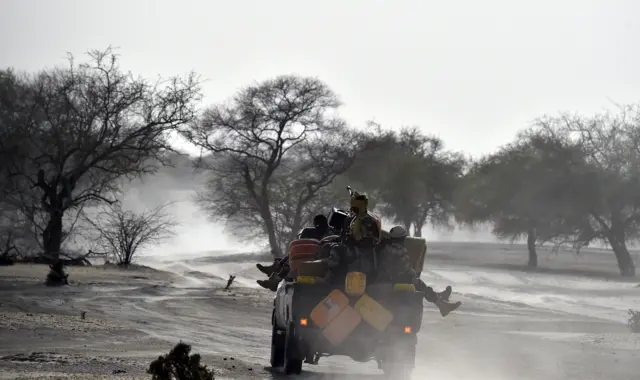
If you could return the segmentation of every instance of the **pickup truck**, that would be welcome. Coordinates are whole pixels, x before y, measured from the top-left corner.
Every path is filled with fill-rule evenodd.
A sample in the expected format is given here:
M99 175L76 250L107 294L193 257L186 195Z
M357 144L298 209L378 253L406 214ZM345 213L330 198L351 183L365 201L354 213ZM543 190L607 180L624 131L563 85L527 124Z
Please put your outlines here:
M415 290L414 284L366 283L366 276L359 272L348 272L343 283L328 283L311 276L301 276L281 282L275 296L272 317L271 366L275 368L284 367L285 374L300 374L304 363L317 364L320 357L336 355L347 356L358 362L377 361L379 368L391 378L399 380L410 379L415 363L415 350L417 343L417 334L420 330L423 312L423 293Z

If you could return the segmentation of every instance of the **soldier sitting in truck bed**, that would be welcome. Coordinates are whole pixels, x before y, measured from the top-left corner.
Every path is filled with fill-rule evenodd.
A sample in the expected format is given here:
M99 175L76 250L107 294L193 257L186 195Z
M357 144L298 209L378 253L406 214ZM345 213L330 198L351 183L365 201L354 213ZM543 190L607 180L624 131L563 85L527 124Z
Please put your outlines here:
M433 288L426 285L417 275L410 261L404 241L407 236L407 232L405 228L401 226L395 226L389 232L389 237L382 242L378 247L380 260L376 280L381 281L387 281L396 283L406 281L404 282L414 283L416 289L425 293L425 299L429 302L434 303L438 308L442 316L444 317L461 306L461 301L453 303L448 302L452 290L451 286L447 286L446 290L440 293L436 293Z
M368 211L368 195L352 191L350 201L350 210L352 214L351 218L344 221L348 224L342 237L340 244L333 244L330 248L330 254L327 261L329 269L329 277L334 276L341 277L350 271L350 267L357 266L359 272L370 273L376 265L373 259L376 245L380 242L382 232L379 219L372 215Z
M261 287L275 291L277 288L278 284L286 275L288 271L288 262L289 256L287 255L280 259L276 259L272 265L264 266L258 263L256 265L259 270L269 276L269 279L265 280L257 280L257 282ZM327 217L321 214L314 216L313 223L315 227L309 227L302 229L298 235L297 239L313 239L320 240L335 233L328 223Z

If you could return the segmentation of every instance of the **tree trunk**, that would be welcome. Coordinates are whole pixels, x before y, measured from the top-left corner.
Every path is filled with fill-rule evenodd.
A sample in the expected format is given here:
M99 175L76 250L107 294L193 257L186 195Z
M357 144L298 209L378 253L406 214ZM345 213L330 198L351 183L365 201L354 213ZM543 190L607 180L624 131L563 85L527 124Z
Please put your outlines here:
M424 226L426 223L431 207L429 207L422 211L421 215L413 222L414 224L414 236L417 237L422 237L422 230Z
M611 212L611 227L597 214L593 213L591 214L599 224L616 257L621 276L626 277L635 277L636 268L632 257L626 246L626 242L625 227L619 212Z
M626 277L635 277L636 271L635 264L631 255L627 248L624 242L620 244L613 248L618 264L620 271L621 276Z
M298 234L303 227L302 215L303 211L303 201L301 198L297 203L291 227L291 235L285 240L289 240L287 242L283 242L283 246L296 238Z
M623 233L617 233L612 229L611 233L607 237L616 257L620 272L621 276L626 277L635 277L636 271L635 264L631 255L626 245Z
M410 234L411 230L412 221L411 223L410 219L405 218L403 221L403 224L406 230L407 234Z
M536 248L537 234L535 228L530 228L527 233L527 238L528 258L528 262L527 266L533 269L537 268L538 264L538 258Z
M265 197L260 208L261 212L261 216L265 224L265 228L268 238L269 244L271 251L272 255L276 258L282 257L282 250L279 243L276 235L275 228L269 202Z
M63 233L63 212L58 209L51 212L50 211L49 220L43 234L43 245L46 256L54 259L54 261L59 259Z
M267 230L268 238L272 254L275 257L282 257L282 251L277 239L275 232L274 224L270 214L269 216L265 218L265 226Z

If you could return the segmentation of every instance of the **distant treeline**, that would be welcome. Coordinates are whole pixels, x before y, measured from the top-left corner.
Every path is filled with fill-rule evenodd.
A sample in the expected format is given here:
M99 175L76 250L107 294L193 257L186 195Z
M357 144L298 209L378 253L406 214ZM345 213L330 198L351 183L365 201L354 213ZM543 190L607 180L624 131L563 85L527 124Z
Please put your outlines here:
M618 113L586 116L564 114L540 118L495 153L475 160L447 148L441 139L414 128L395 130L369 122L365 130L353 128L334 114L342 104L335 93L318 78L284 75L242 88L229 100L200 110L201 91L197 74L151 82L121 69L112 50L90 52L86 61L28 74L10 69L0 71L0 177L1 255L22 250L40 250L49 256L59 253L85 207L116 201L122 185L175 163L166 172L176 178L192 179L194 167L206 177L206 186L198 193L197 202L214 220L224 221L230 232L244 239L267 241L276 255L315 214L344 204L346 184L370 195L374 212L405 226L419 237L425 225L451 226L489 223L499 239L527 238L530 267L537 266L536 244L567 245L577 249L598 240L611 246L623 276L635 276L635 266L626 245L640 236L640 108L623 105ZM195 161L176 154L170 140L177 133L202 150L203 156Z

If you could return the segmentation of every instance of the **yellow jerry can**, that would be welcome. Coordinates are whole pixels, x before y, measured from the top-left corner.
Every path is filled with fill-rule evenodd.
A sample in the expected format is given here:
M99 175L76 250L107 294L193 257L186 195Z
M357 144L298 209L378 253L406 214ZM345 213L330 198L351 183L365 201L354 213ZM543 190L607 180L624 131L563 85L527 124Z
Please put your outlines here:
M365 294L357 300L354 306L357 311L362 317L363 319L377 330L383 332L393 319L393 314L371 297Z
M324 329L322 333L329 342L334 345L338 345L344 341L358 325L362 319L361 315L351 306L346 306L334 320Z
M361 272L350 272L346 274L345 283L345 292L350 296L359 296L365 293L366 287L366 274Z

